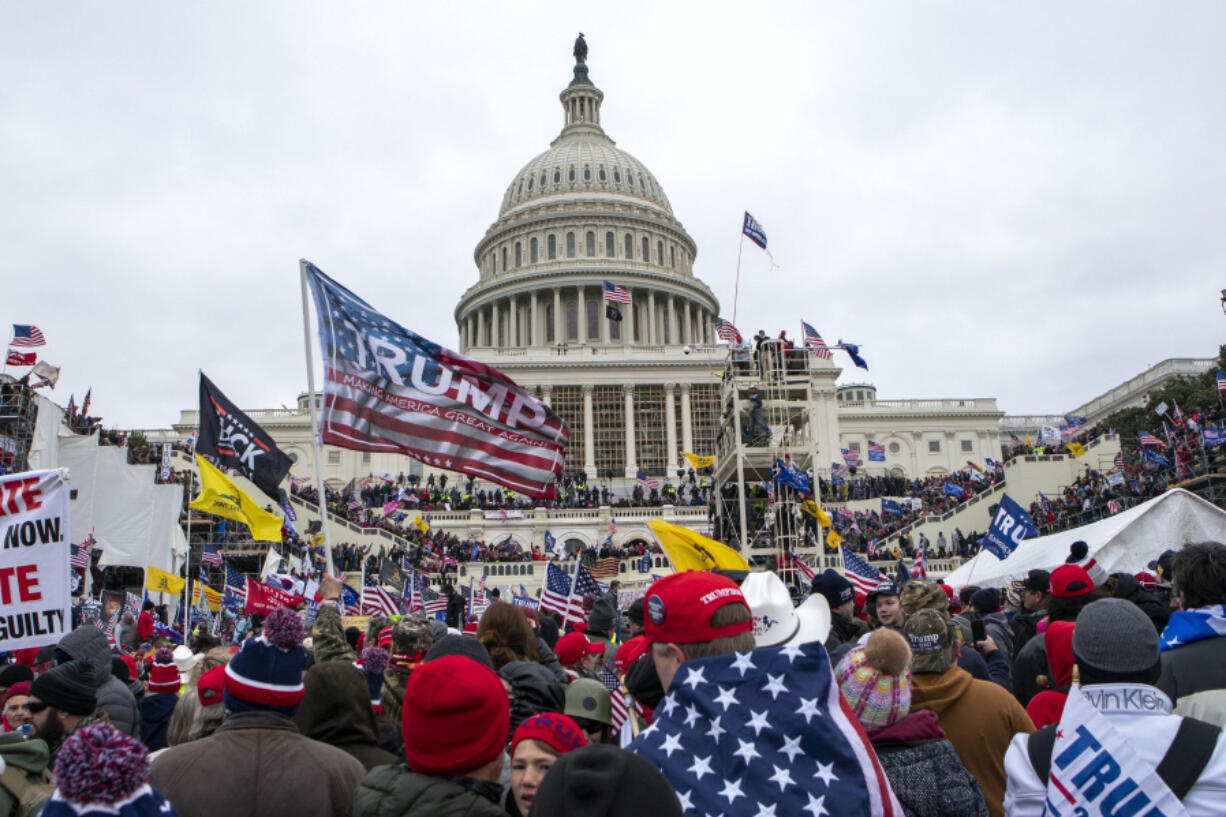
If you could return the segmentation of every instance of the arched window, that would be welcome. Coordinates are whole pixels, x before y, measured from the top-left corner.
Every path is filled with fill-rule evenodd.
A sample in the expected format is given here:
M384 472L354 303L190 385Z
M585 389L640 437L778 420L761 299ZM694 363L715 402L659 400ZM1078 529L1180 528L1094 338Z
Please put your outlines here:
M590 165L585 165L583 172L584 182L591 182L591 172Z
M504 246L502 249L502 271L505 272L508 270L508 248Z
M595 233L592 231L587 231L585 238L585 243L586 255L589 257L595 257Z
M574 258L576 253L576 247L575 234L569 231L566 235L566 252L567 258Z
M576 300L568 300L566 303L566 332L567 340L578 341L578 308Z
M626 260L633 260L633 240L631 234L626 233L624 237L624 256Z
M523 189L523 182L521 179L518 185L516 195L518 196L522 195Z
M531 237L529 244L529 255L530 263L536 263L538 260L538 239L535 237Z
M601 182L605 182L607 177L606 178L606 173L603 165L599 165L598 177Z
M661 241L657 241L657 265L664 266L663 251L663 245Z
M517 241L514 246L515 267L518 268L522 265L522 246L521 242Z
M568 181L574 182L576 177L575 168L572 164L571 166L570 164L568 172Z
M560 173L560 168L555 168L553 180L554 184L559 184L561 176Z
M614 234L611 232L607 232L605 239L605 256L609 258L614 257L615 249Z
M586 332L588 340L599 339L599 311L601 306L600 302L592 298L585 301L587 330Z
M555 342L555 331L554 306L552 302L545 303L545 326L546 342L551 343Z
M545 171L542 171L539 184L543 189L547 183L547 175Z
M621 178L620 171L616 168L614 168L613 173L614 182L617 184L621 184Z
M534 179L530 176L527 181L528 190L531 192L533 188L534 183Z
M634 176L631 171L627 170L627 179L630 186L634 186Z
M557 244L556 235L550 234L547 238L547 256L548 260L555 260L557 256Z
M641 240L641 259L645 262L650 262L649 241L647 237L643 237Z

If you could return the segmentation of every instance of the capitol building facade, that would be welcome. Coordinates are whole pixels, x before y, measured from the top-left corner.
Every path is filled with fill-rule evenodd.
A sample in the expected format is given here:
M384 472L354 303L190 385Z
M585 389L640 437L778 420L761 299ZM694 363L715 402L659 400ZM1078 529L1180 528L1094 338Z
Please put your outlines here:
M565 469L568 475L608 486L615 498L629 494L640 471L665 483L687 467L682 452L725 457L736 444L729 415L745 407L729 397L730 347L716 336L719 298L694 272L699 248L674 213L658 177L605 133L602 112L604 93L589 79L587 63L579 61L561 95L562 129L550 146L515 173L503 195L497 218L474 247L477 281L464 292L455 308L459 352L495 367L535 393L569 423L571 431ZM824 476L841 457L840 449L859 450L865 462L859 473L922 476L947 473L1001 454L1000 413L993 398L901 400L878 400L872 383L837 384L841 371L834 361L811 356L803 367L805 428L775 428L768 446L796 446L801 436L809 456L794 458ZM440 471L395 455L323 448L323 479L337 488L383 473L429 475ZM314 478L307 396L302 394L295 409L245 409L295 461L292 474ZM463 535L500 536L506 524L465 514L432 514L433 522ZM592 545L605 539L608 512L588 531L576 522L573 537ZM197 427L196 409L182 411L174 435L184 439ZM605 300L606 281L629 294L610 311ZM885 462L868 462L869 443L885 446ZM705 514L686 514L681 523L705 530ZM644 531L623 533L618 540L644 536Z

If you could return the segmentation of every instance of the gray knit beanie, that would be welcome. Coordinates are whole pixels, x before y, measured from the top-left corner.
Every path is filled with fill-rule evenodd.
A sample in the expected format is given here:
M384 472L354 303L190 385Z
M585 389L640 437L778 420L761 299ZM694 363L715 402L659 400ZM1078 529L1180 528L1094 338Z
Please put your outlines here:
M1077 616L1073 638L1073 653L1083 672L1094 671L1094 676L1132 676L1150 671L1158 665L1160 660L1159 644L1157 631L1148 616L1132 603L1121 599L1107 598L1090 603Z

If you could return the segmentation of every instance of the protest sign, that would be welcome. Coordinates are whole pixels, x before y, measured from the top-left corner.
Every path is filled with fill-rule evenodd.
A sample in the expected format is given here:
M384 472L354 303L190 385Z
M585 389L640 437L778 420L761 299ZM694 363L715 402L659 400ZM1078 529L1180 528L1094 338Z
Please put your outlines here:
M70 595L69 492L64 470L46 470L20 473L0 477L0 533L3 542L0 555L0 652L57 643L71 628Z
M305 600L302 596L293 594L272 586L256 582L249 577L246 582L246 595L245 612L260 615L266 615L283 606L295 608L302 604Z

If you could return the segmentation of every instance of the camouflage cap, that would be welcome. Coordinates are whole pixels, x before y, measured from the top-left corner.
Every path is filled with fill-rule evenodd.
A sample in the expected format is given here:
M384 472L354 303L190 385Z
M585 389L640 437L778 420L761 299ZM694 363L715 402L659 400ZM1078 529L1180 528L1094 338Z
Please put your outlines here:
M910 580L903 588L900 595L900 602L905 616L910 616L921 610L931 609L943 612L947 611L949 598L937 582L923 580Z
M412 614L403 616L394 625L392 636L392 649L395 654L404 655L420 651L424 653L429 650L433 643L432 629L430 620L420 615Z
M942 613L933 609L923 609L908 617L903 628L903 634L907 639L912 651L911 669L913 673L937 673L946 671L951 667L950 651L953 641L951 626Z

